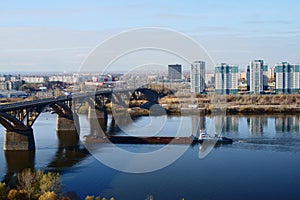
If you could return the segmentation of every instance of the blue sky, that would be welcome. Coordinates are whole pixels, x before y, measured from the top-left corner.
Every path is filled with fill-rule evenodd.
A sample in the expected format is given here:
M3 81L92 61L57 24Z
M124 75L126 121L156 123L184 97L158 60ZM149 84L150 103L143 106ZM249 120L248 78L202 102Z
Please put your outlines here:
M0 71L75 71L93 48L112 35L128 29L153 26L173 29L189 36L201 44L207 51L216 63L225 62L239 65L242 70L251 59L262 58L271 66L278 62L285 61L300 63L300 11L300 2L295 0L277 1L260 1L256 0L239 2L231 0L221 1L214 0L182 1L125 1L89 1L30 1L7 1L1 2L0 13Z

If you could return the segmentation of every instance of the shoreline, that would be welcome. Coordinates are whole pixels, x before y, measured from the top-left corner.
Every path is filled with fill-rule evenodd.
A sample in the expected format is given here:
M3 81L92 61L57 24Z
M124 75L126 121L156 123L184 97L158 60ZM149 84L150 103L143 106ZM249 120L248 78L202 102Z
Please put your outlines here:
M194 115L205 115L203 116L212 115L223 115L221 114L230 115L238 115L242 116L253 115L270 115L268 116L277 115L300 115L300 107L288 106L273 106L275 105L265 106L256 105L244 106L246 105L241 106L232 106L215 108L211 107L207 108L179 108L165 109L165 113L169 116L177 116L181 115L185 116ZM156 112L153 113L149 110L138 108L130 108L125 110L131 115L129 116L134 117L156 115ZM109 110L108 114L112 114L111 110ZM122 112L118 112L118 114L122 114Z

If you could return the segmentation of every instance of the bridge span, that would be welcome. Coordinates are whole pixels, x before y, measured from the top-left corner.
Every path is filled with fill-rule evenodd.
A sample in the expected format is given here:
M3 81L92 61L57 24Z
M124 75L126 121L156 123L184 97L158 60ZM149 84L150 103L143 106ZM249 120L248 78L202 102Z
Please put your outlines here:
M4 134L4 150L35 150L35 144L34 135L32 127L39 115L47 108L52 108L55 113L57 113L57 120L56 129L58 138L68 138L72 141L79 140L80 128L79 119L77 114L80 107L86 102L89 104L89 111L88 116L94 119L96 118L102 128L106 128L107 124L107 112L106 103L112 103L112 106L127 108L130 100L137 99L144 99L153 104L157 103L159 96L156 91L146 88L139 88L135 90L126 89L118 90L108 89L98 90L94 92L89 92L76 94L65 96L49 98L0 105L0 124L4 126L5 129Z

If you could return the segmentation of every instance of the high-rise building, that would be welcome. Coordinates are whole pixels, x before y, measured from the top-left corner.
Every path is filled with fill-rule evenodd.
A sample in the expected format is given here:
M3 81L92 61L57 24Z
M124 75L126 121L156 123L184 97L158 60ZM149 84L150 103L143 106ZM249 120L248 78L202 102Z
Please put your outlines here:
M268 86L268 76L267 78L268 72L268 65L264 64L264 61L262 60L253 60L255 61L251 61L249 65L247 67L247 87L252 94L259 94L264 92L264 90L267 90Z
M191 64L190 78L191 82L191 92L198 93L203 93L205 90L205 62L203 61L196 61Z
M205 82L206 88L211 88L209 87L213 88L215 85L215 72L213 71L206 71L205 74Z
M225 63L220 64L222 65L217 65L215 69L215 90L216 94L237 94L238 90L238 66L228 65Z
M246 71L246 75L247 87L247 91L250 91L250 65L247 65Z
M276 64L275 66L276 82L275 89L276 93L288 93L286 94L294 93L298 93L300 88L299 83L299 77L300 65L292 64L287 63L289 62L283 62L279 64Z
M168 65L168 77L170 81L177 81L182 79L182 65L178 64L173 64L175 65Z

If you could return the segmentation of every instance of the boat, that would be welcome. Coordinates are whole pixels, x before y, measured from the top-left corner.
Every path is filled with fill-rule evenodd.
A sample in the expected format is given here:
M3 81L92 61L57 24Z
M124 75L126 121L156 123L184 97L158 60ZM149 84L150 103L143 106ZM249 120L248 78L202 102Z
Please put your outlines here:
M195 143L212 142L214 142L222 144L229 144L233 143L233 140L230 138L224 137L221 135L218 136L216 133L215 136L212 136L207 133L206 130L201 130L200 129L199 134L196 135L198 136L194 136L193 141Z
M90 135L84 136L84 142L89 143L109 143L130 144L170 144L168 143L177 144L187 144L196 143L211 142L223 144L227 143L228 144L233 142L233 140L229 138L218 136L212 137L208 134L207 134L205 130L200 130L198 136L180 137L157 136L145 137L123 136L116 136L108 135L96 136Z

